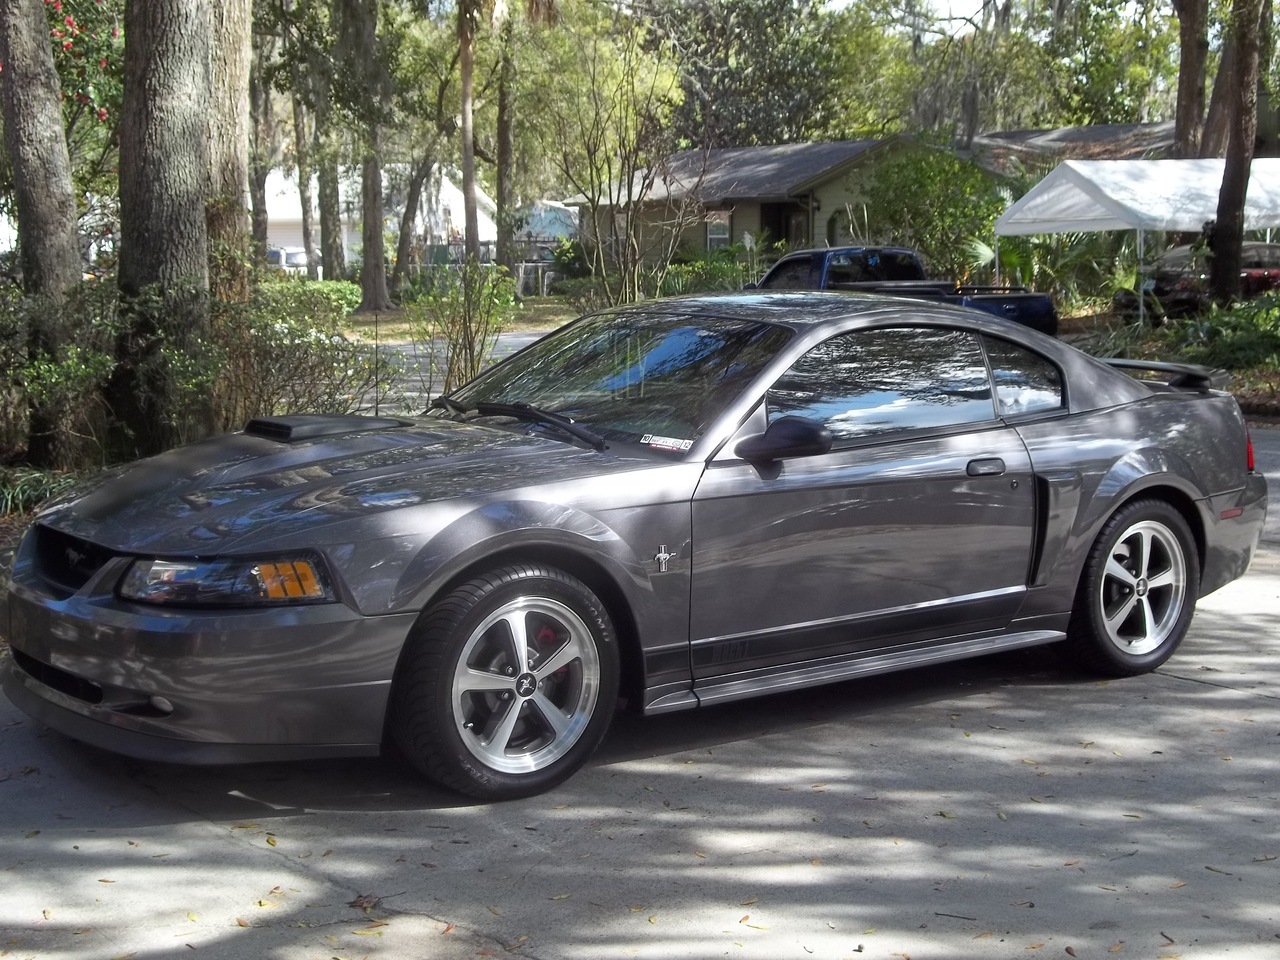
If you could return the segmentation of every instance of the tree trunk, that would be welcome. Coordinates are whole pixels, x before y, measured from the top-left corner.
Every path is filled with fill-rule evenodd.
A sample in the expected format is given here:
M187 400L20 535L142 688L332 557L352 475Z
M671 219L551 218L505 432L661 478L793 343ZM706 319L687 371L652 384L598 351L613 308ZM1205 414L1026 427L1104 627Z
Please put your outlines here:
M344 280L347 272L346 256L340 204L339 171L336 163L330 156L322 156L318 164L318 199L321 245L321 259L325 279Z
M1236 69L1235 64L1236 56L1234 31L1224 39L1218 70L1206 114L1200 142L1200 156L1204 158L1221 157L1225 155L1231 120L1231 88Z
M1205 82L1206 64L1209 47L1207 28L1208 0L1173 0L1173 6L1179 20L1180 45L1175 127L1175 153L1178 158L1194 158L1199 156L1200 141L1205 109Z
M217 300L242 304L249 299L250 226L245 203L249 193L248 156L250 137L249 110L249 79L252 50L251 34L252 0L221 0L206 7L210 12L210 85L217 94L208 100L210 185L206 205L211 261L211 292Z
M208 340L209 249L205 202L210 182L209 102L211 98L208 6L199 0L133 0L126 6L124 95L120 131L120 186L121 240L118 280L123 296L136 302L128 308L131 330L121 339L118 368L107 391L111 407L127 435L116 439L140 456L157 452L208 428L208 411L195 411L189 424L174 403L174 375L160 349L162 344L177 352L195 354L199 342ZM149 287L158 291L163 303L143 306L136 299Z
M1232 10L1232 36L1235 48L1234 75L1230 78L1229 131L1210 267L1210 283L1216 301L1225 304L1238 297L1240 289L1241 248L1244 220L1244 211L1251 164L1255 147L1261 18L1263 0L1235 0Z
M513 206L514 152L514 86L515 82L514 45L514 19L508 16L501 29L497 106L496 185L496 218L497 232L495 261L514 275L515 262L514 243L515 221Z
M474 49L474 25L479 13L477 0L458 0L457 9L460 55L461 101L460 129L462 164L462 186L464 210L464 249L467 260L480 260L480 249L473 121Z
M251 244L254 261L260 265L265 264L268 241L269 218L266 203L266 182L278 156L279 130L271 88L266 78L266 71L275 54L275 37L255 31L253 35L253 56L249 79L250 122L252 131L249 178L251 221Z
M293 109L295 140L296 168L300 203L302 238L307 264L307 275L310 280L319 280L319 265L315 246L313 216L312 168L305 108L294 87Z
M387 290L385 248L383 229L383 198L381 156L381 134L375 124L368 134L369 140L362 163L362 233L363 255L361 274L362 299L358 310L362 312L386 311L391 305Z
M396 254L396 259L391 279L391 291L394 297L398 297L402 288L407 268L413 256L413 250L416 237L416 219L425 183L433 165L431 156L427 156L415 163L410 173L404 210L402 214Z
M3 65L2 93L5 140L13 170L18 224L18 245L25 291L59 301L81 277L81 258L76 229L77 211L68 151L62 120L60 83L52 58L48 24L41 0L0 0L0 61ZM54 417L34 403L28 406L27 460L40 468L66 466ZM55 360L67 335L54 322L59 312L45 310L28 332L28 357L33 360Z
M0 61L3 65L3 107L5 139L13 169L18 223L18 240L24 287L30 293L59 298L81 277L81 257L76 229L77 211L68 150L63 128L60 82L53 62L48 25L41 0L0 0Z
M251 248L253 262L260 265L265 264L269 238L269 217L266 192L267 182L270 172L270 168L255 161L252 165L250 173Z

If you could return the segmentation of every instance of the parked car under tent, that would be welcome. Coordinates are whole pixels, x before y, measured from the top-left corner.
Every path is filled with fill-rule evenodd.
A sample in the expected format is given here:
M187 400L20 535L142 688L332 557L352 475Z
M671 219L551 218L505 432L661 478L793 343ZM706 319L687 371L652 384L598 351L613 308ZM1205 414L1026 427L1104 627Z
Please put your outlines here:
M1128 230L1136 230L1139 262L1144 261L1144 239L1147 232L1200 232L1207 222L1215 220L1224 170L1223 159L1160 160L1067 160L1060 164L998 218L995 225L998 281L998 243L1001 236ZM1255 158L1252 163L1244 217L1244 230L1259 230L1280 227L1280 158Z

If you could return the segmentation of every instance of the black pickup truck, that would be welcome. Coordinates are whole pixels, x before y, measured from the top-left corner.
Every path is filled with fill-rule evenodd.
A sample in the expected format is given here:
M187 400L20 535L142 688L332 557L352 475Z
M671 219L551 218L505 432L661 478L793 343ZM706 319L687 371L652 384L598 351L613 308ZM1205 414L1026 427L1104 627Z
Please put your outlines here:
M1032 292L1018 286L973 286L928 279L919 255L908 249L888 247L837 247L793 252L780 259L753 288L762 289L855 290L926 299L975 308L1016 322L1052 336L1057 334L1058 322L1055 306L1048 294Z

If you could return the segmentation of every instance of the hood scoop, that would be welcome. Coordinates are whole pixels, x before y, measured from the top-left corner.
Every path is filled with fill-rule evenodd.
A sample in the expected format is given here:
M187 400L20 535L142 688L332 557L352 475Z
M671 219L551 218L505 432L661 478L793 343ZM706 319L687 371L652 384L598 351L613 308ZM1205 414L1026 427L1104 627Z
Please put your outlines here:
M243 434L285 443L292 443L327 437L380 430L386 430L413 425L410 421L393 418L385 418L357 415L341 415L309 414L285 416L252 418L244 427Z

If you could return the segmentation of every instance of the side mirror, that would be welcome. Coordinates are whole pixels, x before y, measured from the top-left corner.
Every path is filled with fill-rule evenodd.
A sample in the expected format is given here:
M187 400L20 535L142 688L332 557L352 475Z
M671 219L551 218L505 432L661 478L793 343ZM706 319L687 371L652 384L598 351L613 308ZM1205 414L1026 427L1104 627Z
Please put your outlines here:
M755 282L748 282L743 285L742 289L745 291L753 290L758 288L758 284Z
M734 448L735 455L745 460L755 462L769 462L784 459L820 455L830 451L833 440L830 430L823 424L807 418L787 415L770 424L763 434L753 435L742 440Z

